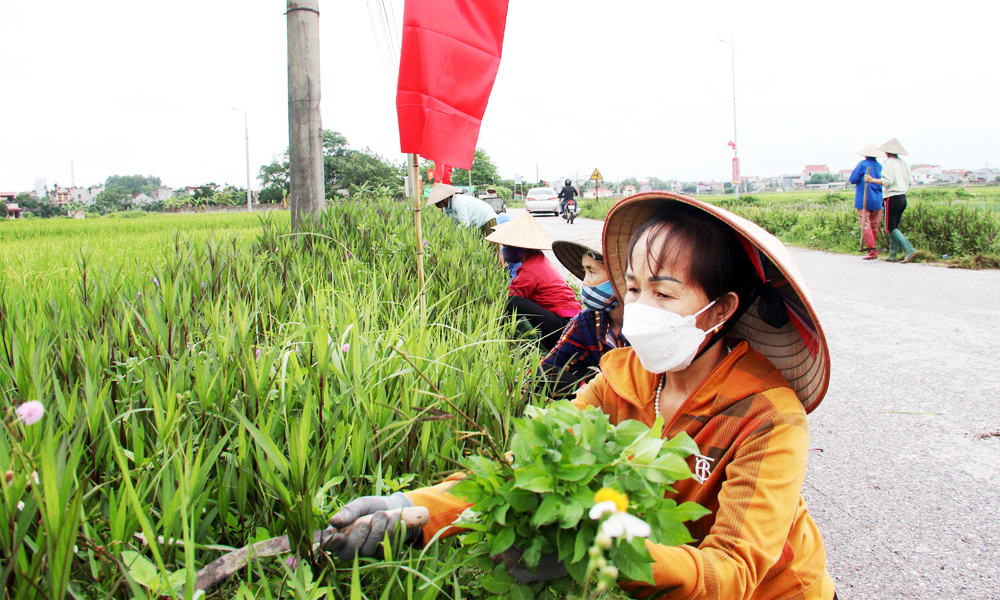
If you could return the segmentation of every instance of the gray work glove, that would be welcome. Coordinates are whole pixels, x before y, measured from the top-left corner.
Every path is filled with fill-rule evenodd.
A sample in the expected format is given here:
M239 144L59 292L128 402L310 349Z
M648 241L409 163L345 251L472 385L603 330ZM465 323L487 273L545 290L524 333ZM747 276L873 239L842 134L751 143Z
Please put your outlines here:
M384 511L415 506L404 493L398 492L389 496L367 496L355 499L339 510L330 520L330 525L338 529L348 526L362 516L373 515L370 524L358 524L348 536L338 532L323 544L323 549L336 554L341 561L352 561L356 553L364 557L382 557L382 549L380 544L383 540L386 532L393 532L400 518L398 514L391 517L387 516ZM406 531L404 543L411 544L419 540L422 531L419 527Z
M523 559L523 551L513 546L500 555L510 575L512 575L518 583L524 584L557 579L569 574L564 563L558 560L558 553L543 554L540 558L535 573L531 573Z

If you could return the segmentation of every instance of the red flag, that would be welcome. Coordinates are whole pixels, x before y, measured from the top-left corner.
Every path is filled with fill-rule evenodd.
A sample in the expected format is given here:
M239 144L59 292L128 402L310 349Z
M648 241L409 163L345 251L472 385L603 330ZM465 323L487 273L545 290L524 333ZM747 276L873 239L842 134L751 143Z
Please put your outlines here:
M734 142L729 140L728 145L729 146L734 150L736 149L736 146Z
M509 0L405 0L402 47L396 102L402 152L419 154L435 161L438 181L445 181L445 165L471 169L482 120L499 66Z

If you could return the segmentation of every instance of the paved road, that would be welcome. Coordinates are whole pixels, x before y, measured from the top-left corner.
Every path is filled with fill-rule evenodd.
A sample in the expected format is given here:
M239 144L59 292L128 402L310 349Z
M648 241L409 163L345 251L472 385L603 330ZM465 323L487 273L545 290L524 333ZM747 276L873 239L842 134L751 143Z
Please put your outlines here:
M827 543L828 565L842 599L1000 599L1000 271L964 271L926 265L861 261L859 257L796 249L790 250L809 286L831 348L832 373L830 390L821 406L810 416L811 448L809 465L803 493ZM562 219L538 217L554 239L600 230L602 222L581 219L569 226Z

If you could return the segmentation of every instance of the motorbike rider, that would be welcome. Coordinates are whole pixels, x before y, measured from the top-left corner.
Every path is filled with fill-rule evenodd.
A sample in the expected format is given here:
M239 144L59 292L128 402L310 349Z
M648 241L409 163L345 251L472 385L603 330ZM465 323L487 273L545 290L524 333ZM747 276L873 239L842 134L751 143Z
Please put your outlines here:
M571 185L572 181L566 178L564 187L560 191L558 195L561 200L560 205L560 214L565 214L567 203L575 197L578 193L576 189Z

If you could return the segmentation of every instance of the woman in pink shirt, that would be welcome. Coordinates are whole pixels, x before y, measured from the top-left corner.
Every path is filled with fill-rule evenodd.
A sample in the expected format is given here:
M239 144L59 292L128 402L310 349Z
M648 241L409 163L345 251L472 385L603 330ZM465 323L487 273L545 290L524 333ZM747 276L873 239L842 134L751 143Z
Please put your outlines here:
M551 239L529 213L524 212L507 223L497 226L494 231L486 240L503 245L505 259L522 262L509 286L509 297L505 310L508 315L516 315L525 319L540 332L542 345L549 351L554 347L567 323L582 310L575 293L554 268L541 251L551 249Z

